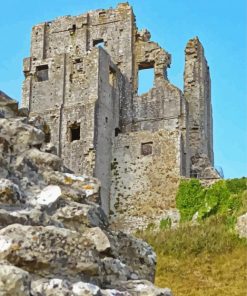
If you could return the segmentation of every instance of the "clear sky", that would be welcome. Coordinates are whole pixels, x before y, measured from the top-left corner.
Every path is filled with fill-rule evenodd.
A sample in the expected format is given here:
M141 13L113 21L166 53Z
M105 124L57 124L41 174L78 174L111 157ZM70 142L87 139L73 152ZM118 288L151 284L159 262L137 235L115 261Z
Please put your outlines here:
M204 46L205 52L211 71L214 130L214 141L215 165L223 168L224 174L227 178L247 176L247 23L247 0L130 0L129 3L133 6L139 28L148 28L152 35L152 39L158 43L172 54L172 64L168 74L170 81L179 87L183 89L184 48L188 40L197 35ZM23 78L22 69L22 58L29 56L31 26L38 23L51 20L61 15L77 15L93 9L115 7L120 1L108 0L9 0L1 2L0 33L0 89L17 100L21 100L21 86Z

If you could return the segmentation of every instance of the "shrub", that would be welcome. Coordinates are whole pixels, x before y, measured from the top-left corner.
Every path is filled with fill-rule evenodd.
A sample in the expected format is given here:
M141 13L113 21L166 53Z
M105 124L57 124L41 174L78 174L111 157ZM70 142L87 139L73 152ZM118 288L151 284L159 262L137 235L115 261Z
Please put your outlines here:
M176 205L180 212L181 216L181 222L190 221L195 213L198 212L198 220L202 220L213 215L227 215L235 217L241 212L241 208L246 208L245 203L246 205L246 177L241 179L221 180L215 183L207 189L203 187L198 180L193 179L189 181L181 181L176 198ZM233 217L231 221L235 221ZM230 226L233 223L229 223Z
M182 222L191 220L193 216L199 209L202 205L204 201L205 195L205 191L199 181L200 180L194 179L189 180L191 181L183 180L181 181L178 190L176 197L176 206L179 210L181 215L181 220Z

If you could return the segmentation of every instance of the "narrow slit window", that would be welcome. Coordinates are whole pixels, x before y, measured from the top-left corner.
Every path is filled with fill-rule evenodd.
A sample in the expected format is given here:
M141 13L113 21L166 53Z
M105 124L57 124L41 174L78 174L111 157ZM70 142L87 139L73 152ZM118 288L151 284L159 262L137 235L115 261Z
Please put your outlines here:
M44 126L43 130L45 135L45 143L50 143L51 139L51 133L49 125L45 123Z
M70 133L70 142L77 141L75 140L80 140L80 125L79 123L75 123L69 126L71 127L69 127Z
M114 69L110 67L109 70L109 83L112 87L116 87L116 71Z
M52 133L48 132L46 133L45 134L45 143L50 143L51 139L51 134Z
M118 128L115 128L115 137L116 137L120 134L118 133L122 133L121 132L120 128L116 127Z
M37 66L36 71L36 77L38 82L47 81L49 79L48 70L49 70L48 65L40 65L42 66Z
M141 146L141 155L145 156L150 155L152 154L153 150L153 142L145 142L147 143L142 143Z

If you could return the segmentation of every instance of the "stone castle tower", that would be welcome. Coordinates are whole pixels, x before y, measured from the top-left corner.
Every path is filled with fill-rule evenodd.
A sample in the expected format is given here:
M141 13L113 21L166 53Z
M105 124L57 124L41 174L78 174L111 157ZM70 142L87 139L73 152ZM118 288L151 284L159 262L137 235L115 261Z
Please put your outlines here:
M30 116L41 115L47 123L46 140L55 144L58 155L62 157L66 166L77 173L97 176L101 182L101 202L105 212L117 217L123 224L131 220L138 224L142 214L155 215L163 209L172 206L174 202L174 195L180 176L214 177L213 163L212 116L210 92L210 79L209 70L200 41L196 38L189 41L185 50L184 92L170 83L167 77L167 70L171 62L171 55L150 39L150 34L146 29L138 31L132 9L127 3L121 3L115 9L91 11L75 17L67 16L34 26L32 32L31 57L24 59L24 80L22 106L29 109ZM140 96L138 94L138 73L143 70L154 68L154 84L150 91Z

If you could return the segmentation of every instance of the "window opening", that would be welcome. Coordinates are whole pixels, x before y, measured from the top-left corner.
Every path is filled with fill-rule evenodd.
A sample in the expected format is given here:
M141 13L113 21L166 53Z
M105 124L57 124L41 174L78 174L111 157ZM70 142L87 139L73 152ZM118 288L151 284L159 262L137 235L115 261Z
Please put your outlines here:
M116 71L114 69L110 67L109 70L109 83L112 87L116 87Z
M48 74L48 65L40 65L42 66L37 66L36 69L36 77L38 82L40 82L45 81L49 79Z
M45 133L45 143L50 143L51 139L51 133L49 132L47 133Z
M192 170L191 168L190 173L190 177L193 178L199 178L199 175L197 171L196 170Z
M115 128L115 137L117 137L120 132L121 134L121 132L120 128Z
M150 155L152 154L153 142L145 142L147 143L142 143L141 146L141 155L146 156L146 155Z
M154 63L152 62L153 63L142 64L144 65L139 65L138 78L138 95L141 95L147 92L152 88L153 88L155 74L154 76Z
M80 124L78 123L73 123L75 124L70 125L69 130L70 128L70 142L72 142L76 140L80 140Z
M105 44L104 39L95 39L97 40L93 40L93 47L100 47L104 48L105 46Z

